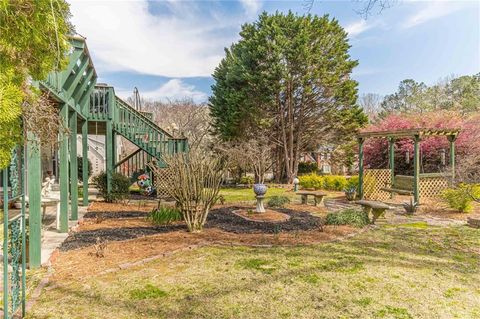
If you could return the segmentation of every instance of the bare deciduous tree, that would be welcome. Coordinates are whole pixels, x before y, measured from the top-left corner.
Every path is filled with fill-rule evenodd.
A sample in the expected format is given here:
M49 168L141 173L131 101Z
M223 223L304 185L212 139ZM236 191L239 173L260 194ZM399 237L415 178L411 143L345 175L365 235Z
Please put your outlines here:
M142 111L153 112L154 120L160 127L177 136L185 136L188 140L190 149L201 148L205 148L209 143L211 138L209 133L210 127L210 120L208 107L204 104L196 104L192 99L184 99L165 102L153 101L144 101Z
M254 139L238 142L230 142L224 143L218 146L219 151L225 155L229 163L240 167L244 170L252 169L255 174L255 183L264 183L267 170L271 169L272 161L272 150L268 138L262 135Z
M197 232L201 231L206 221L209 212L211 208L219 198L218 194L224 171L224 160L220 157L213 157L208 155L203 152L193 150L188 153L181 153L164 157L165 162L171 171L168 175L168 182L169 186L166 190L169 194L169 196L175 199L190 232ZM150 165L156 175L159 175L158 168L156 165Z

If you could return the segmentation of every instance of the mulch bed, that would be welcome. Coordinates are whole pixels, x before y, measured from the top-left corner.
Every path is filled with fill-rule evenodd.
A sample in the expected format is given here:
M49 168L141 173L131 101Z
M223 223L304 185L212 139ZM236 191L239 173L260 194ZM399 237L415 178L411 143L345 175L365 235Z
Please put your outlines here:
M323 222L322 218L314 216L307 212L298 212L288 209L278 209L278 211L290 216L290 220L283 222L262 222L250 221L232 213L232 210L237 210L242 208L240 207L226 207L213 210L209 214L205 228L219 228L225 231L239 234L244 233L263 233L270 234L283 232L303 231L321 229L323 226Z
M216 228L226 232L238 234L273 234L302 231L323 230L323 219L319 217L314 216L307 212L299 212L288 209L279 209L278 211L289 216L289 220L282 222L269 222L267 221L259 222L247 220L231 212L242 208L240 207L223 207L211 211L208 217L205 229L209 229ZM63 243L60 248L61 251L67 251L94 245L99 238L102 241L123 241L153 235L178 231L186 231L186 226L184 223L171 225L130 227L122 227L120 220L119 227L100 228L92 229L72 233ZM104 219L124 218L137 218L146 216L145 212L137 211L120 211L118 212L89 212L84 216L87 220L100 217Z
M112 219L125 218L132 218L147 217L148 213L143 211L122 211L110 212L95 211L91 212L87 212L83 217L88 219L93 218Z
M237 210L232 210L232 213L237 215L247 220L258 222L284 222L290 219L289 215L270 209L266 209L264 213L257 213L252 210L241 209Z
M102 241L122 241L152 235L171 232L186 229L186 225L170 225L166 226L136 227L107 228L103 228L72 233L62 244L59 251L67 251L94 245L97 241L97 237Z

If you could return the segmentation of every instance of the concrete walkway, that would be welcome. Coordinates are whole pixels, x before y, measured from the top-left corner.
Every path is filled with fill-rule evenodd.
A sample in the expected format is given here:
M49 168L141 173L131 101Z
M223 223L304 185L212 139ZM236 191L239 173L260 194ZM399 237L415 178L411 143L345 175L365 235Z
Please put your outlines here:
M41 266L49 266L50 264L51 258L56 249L60 247L63 242L68 236L72 229L78 225L78 222L82 220L84 215L87 211L88 207L78 205L78 220L69 220L69 232L65 233L60 233L56 228L56 207L48 207L45 215L42 227L41 261ZM94 188L89 188L88 192L89 194L89 201L91 202L97 199L98 190ZM57 195L55 190L52 194L52 197L59 196L59 191Z

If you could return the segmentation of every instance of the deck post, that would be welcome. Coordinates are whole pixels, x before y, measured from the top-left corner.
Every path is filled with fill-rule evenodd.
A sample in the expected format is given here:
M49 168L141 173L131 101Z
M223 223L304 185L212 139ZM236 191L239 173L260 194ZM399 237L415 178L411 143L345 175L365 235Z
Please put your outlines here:
M41 166L40 145L37 136L30 132L27 132L27 174L28 186L29 208L29 264L30 268L37 268L41 266L41 225L42 221L41 208Z
M113 123L113 110L115 101L114 98L113 91L109 89L108 102L108 114L106 124L105 142L106 164L107 188L107 193L110 194L112 189L112 179L114 155L113 152L114 151L113 146L113 135L114 137L112 121Z
M60 222L59 231L63 233L68 232L68 221L69 199L69 165L68 158L69 160L68 152L69 136L65 133L61 133L59 137L59 166L60 198ZM62 103L60 111L60 117L64 127L68 127L68 117L69 107L67 103Z
M420 136L418 135L414 135L414 183L413 187L414 193L414 199L415 203L419 204L419 194L420 192L419 187L420 185L419 180L420 160Z
M359 198L363 200L364 194L364 184L363 186L364 180L364 161L363 156L364 158L363 148L364 142L364 138L358 138L359 150L359 156L358 160L359 164L359 183L358 188Z
M395 140L393 137L389 137L388 139L389 147L389 163L391 182L390 188L394 188L394 183L395 175L394 171L395 155L394 149L395 145ZM394 193L392 192L391 194L391 198L393 198L394 197Z
M70 219L75 221L78 220L78 169L77 146L77 115L76 111L72 111L69 116L70 134L70 181L71 185L70 189L71 193L71 214Z
M88 206L89 203L88 198L88 178L89 180L88 171L88 122L89 121L85 120L82 123L82 176L83 198L83 203L82 201L83 206Z
M455 135L450 135L449 134L448 139L450 143L450 158L451 176L451 182L452 186L454 184L455 176L455 143L457 136Z

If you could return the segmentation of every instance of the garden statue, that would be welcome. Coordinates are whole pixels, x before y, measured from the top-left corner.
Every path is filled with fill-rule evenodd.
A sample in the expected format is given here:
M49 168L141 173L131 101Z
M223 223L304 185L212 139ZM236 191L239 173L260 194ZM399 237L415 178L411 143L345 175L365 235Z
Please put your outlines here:
M55 179L53 175L52 176L52 177L47 176L45 179L46 180L42 183L41 196L45 198L49 196L52 189L52 185L54 184Z
M137 177L137 184L140 188L142 193L142 195L149 196L154 193L154 188L152 185L152 183L149 175L147 174L143 174Z

